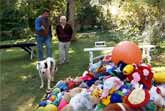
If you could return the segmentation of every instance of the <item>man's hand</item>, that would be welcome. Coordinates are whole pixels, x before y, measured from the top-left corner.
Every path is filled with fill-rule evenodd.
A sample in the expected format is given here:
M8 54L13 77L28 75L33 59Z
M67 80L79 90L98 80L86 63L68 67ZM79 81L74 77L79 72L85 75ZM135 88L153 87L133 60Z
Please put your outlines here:
M41 28L44 30L45 30L45 28L42 24Z

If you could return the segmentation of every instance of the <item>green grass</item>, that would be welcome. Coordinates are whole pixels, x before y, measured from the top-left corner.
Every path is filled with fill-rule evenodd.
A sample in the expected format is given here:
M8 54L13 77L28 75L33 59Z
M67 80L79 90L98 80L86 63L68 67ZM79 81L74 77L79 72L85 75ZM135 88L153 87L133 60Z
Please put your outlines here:
M1 87L0 88L0 111L32 111L36 109L38 104L43 97L45 92L45 89L41 90L39 89L40 81L38 74L36 70L36 63L37 59L36 57L32 60L30 60L30 58L22 49L16 48L13 48L5 50L0 50L0 69L1 73L0 82ZM110 32L99 33L93 34L92 33L86 34L78 34L78 39L77 41L72 43L71 45L70 52L70 63L62 66L58 68L58 72L56 73L55 78L56 82L69 76L76 77L74 76L79 76L87 69L89 61L89 57L88 52L84 52L83 49L89 47L94 47L94 42L99 39L100 40L106 40L107 44L107 46L113 46L117 43L119 42L120 38L119 36L115 36ZM53 56L57 61L58 63L58 47L57 40L53 38ZM153 62L154 66L158 66L162 68L161 71L165 69L164 62L165 58L158 58L161 60L157 62L157 57ZM1 42L1 44L4 44L12 42L10 41ZM101 54L101 52L98 52L97 55ZM14 42L13 40L12 43Z

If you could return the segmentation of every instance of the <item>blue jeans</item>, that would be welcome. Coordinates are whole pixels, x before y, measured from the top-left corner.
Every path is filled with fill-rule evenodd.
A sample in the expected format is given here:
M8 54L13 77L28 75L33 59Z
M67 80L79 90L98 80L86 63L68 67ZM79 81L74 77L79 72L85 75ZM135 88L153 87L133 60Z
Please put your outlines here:
M37 35L36 39L37 41L38 55L39 62L40 61L44 59L43 56L43 45L45 44L46 45L47 53L47 57L52 57L52 51L51 40L52 40L51 36L46 37L38 35Z

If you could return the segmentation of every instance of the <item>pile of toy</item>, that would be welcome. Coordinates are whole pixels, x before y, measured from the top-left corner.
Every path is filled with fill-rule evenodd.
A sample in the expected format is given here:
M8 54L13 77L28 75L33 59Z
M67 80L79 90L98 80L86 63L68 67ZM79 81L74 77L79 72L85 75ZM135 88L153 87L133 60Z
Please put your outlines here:
M43 100L39 103L39 107L36 111L135 111L151 111L164 110L165 106L165 75L162 73L155 74L152 70L151 66L146 64L141 63L141 52L137 45L131 42L125 41L118 44L113 50L111 55L107 55L94 64L90 64L88 69L79 77L72 78L70 77L65 80L59 80L50 93L47 94Z

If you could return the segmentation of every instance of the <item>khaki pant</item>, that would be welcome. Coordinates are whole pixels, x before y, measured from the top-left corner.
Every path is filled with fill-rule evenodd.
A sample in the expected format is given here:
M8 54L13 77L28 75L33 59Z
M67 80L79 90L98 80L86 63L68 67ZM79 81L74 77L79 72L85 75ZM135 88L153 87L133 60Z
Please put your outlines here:
M70 42L59 42L59 56L60 64L67 62L69 62L68 54L70 45Z

